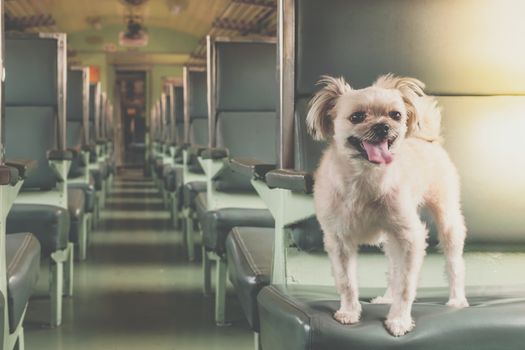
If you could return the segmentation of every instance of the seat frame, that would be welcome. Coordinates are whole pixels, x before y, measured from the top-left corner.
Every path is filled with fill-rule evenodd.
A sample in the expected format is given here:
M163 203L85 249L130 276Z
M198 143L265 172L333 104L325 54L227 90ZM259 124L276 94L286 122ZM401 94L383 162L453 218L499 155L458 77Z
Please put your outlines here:
M207 187L207 210L215 210L228 207L258 209L267 209L266 205L257 194L247 194L221 192L216 190L213 184L216 177L226 166L225 161L227 157L220 159L206 159L199 155L198 159L204 171ZM243 43L264 43L275 44L276 40L272 38L251 39L207 36L207 70L208 120L209 148L216 148L216 123L218 111L216 107L217 83L217 44L232 43L236 44ZM202 254L203 290L205 295L209 295L211 291L211 265L214 261L216 265L215 292L215 305L214 316L217 326L223 326L227 325L225 314L226 304L226 294L228 267L226 257L207 250L202 244Z
M89 67L71 67L70 70L82 71L83 82L82 87L82 121L84 134L83 139L87 143L89 139L89 88L90 74ZM87 247L93 223L94 218L92 213L85 212L83 218L81 229L79 233L79 240L78 244L79 258L81 260L85 260L87 256ZM71 179L68 182L72 184L76 183L89 185L90 181L89 156L89 153L84 147L79 151L83 162L86 166L84 168L83 175L77 178ZM87 146L85 143L81 146ZM98 203L94 205L97 207Z
M53 328L62 324L62 310L63 296L73 296L74 255L73 243L69 242L66 248L54 251L51 255L50 276L51 314L50 323ZM59 142L59 148L65 150L66 97L67 55L67 47L66 34L62 33L37 33L36 35L32 34L17 35L16 38L36 38L57 40L57 79L58 99L57 104L58 108ZM56 187L48 191L33 193L21 193L15 200L15 204L44 204L55 205L68 210L67 197L67 187L68 181L67 177L71 163L71 160L49 160L49 164L56 174L58 181Z

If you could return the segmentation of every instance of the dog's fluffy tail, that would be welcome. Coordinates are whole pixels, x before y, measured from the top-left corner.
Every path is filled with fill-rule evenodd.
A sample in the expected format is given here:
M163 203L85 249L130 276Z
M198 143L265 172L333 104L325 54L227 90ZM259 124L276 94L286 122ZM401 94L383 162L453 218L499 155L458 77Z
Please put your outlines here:
M426 95L424 91L425 84L416 79L407 77L399 77L392 74L387 74L378 78L374 85L385 88L396 89L400 91L407 106L408 114L408 129L407 136L419 138L432 142L441 142L441 111L434 97Z

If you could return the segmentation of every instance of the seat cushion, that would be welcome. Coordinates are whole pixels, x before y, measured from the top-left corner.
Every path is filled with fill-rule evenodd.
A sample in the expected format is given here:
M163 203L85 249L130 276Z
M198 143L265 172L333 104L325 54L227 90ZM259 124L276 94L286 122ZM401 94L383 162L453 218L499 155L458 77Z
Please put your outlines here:
M194 210L196 209L194 203L195 199L199 193L206 192L207 189L206 182L200 181L194 181L186 184L183 187L184 206L190 208Z
M163 173L164 164L163 163L163 158L161 157L159 157L155 159L154 168L156 174L158 178L162 178L164 174Z
M203 231L203 243L207 250L213 251L219 255L223 255L225 251L226 238L233 227L240 226L271 227L275 226L274 220L272 215L268 209L227 208L223 208L215 210L208 211L203 215L198 217Z
M96 196L95 187L93 184L81 183L68 183L68 190L70 191L73 189L81 189L84 193L84 198L85 202L84 211L88 213L92 213L94 210Z
M21 319L30 296L37 281L40 267L40 245L37 239L30 233L18 233L6 235L6 260L8 288L9 321L11 333L15 330Z
M234 286L237 295L246 317L250 325L255 332L259 332L259 318L257 306L257 296L260 290L270 284L270 278L272 262L275 231L274 228L242 227L234 227L226 240L226 248L229 272L229 278Z
M339 297L332 288L297 285L285 287L272 285L262 289L258 296L258 301L262 347L266 349L279 350L295 350L400 349L408 350L433 349L461 350L466 349L488 350L493 349L522 349L525 330L525 299L523 291L500 294L496 292L477 297L469 297L471 308L457 309L445 306L447 297L419 298L413 306L412 314L417 327L405 336L397 338L392 336L385 330L383 323L390 305L379 305L361 302L363 307L361 321L354 325L343 325L334 320L332 315L339 308Z
M68 188L68 208L70 216L70 223L69 240L72 242L77 243L82 225L84 214L85 202L85 198L84 191L80 188Z
M202 224L205 220L206 215L207 211L207 196L206 192L198 192L196 196L194 201L194 205L197 216L198 221Z
M30 232L34 234L38 240L41 246L43 255L47 256L52 252L66 248L68 240L70 223L70 216L68 210L57 206L40 204L15 204L12 207L7 217L6 226L6 230L8 234L20 232Z
M105 178L104 171L104 167L99 167L99 169L94 169L90 170L90 174L92 177L94 181L95 190L98 191L102 190L102 187L103 181Z

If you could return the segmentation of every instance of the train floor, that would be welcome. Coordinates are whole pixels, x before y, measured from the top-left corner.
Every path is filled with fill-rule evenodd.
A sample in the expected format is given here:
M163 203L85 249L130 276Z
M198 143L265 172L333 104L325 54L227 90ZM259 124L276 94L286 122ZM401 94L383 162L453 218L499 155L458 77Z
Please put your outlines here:
M213 321L213 297L203 297L200 264L187 262L182 244L182 234L170 227L169 212L163 207L160 195L151 180L143 178L141 170L124 168L116 178L113 190L108 198L99 227L92 235L87 261L76 262L74 297L65 299L62 326L50 329L46 324L49 317L49 298L46 293L48 280L48 264L44 262L35 295L31 300L27 312L25 326L25 347L29 350L96 350L100 349L123 350L145 349L152 350L196 350L253 349L253 336L232 291L229 292L227 313L232 326L217 328Z

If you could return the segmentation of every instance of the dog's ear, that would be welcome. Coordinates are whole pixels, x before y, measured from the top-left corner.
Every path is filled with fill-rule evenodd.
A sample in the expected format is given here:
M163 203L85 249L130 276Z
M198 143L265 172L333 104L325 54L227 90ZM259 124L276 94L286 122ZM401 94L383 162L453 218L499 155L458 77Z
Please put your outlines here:
M342 77L338 78L323 75L316 85L324 85L322 89L316 93L309 103L310 108L306 119L308 130L315 140L328 140L333 134L333 118L335 118L334 108L339 97L346 92L352 90Z
M398 77L391 74L380 76L374 84L374 86L390 89L396 89L400 91L407 110L407 136L416 133L420 127L419 116L420 118L419 103L421 97L426 96L423 90L426 85L417 79L408 77Z

